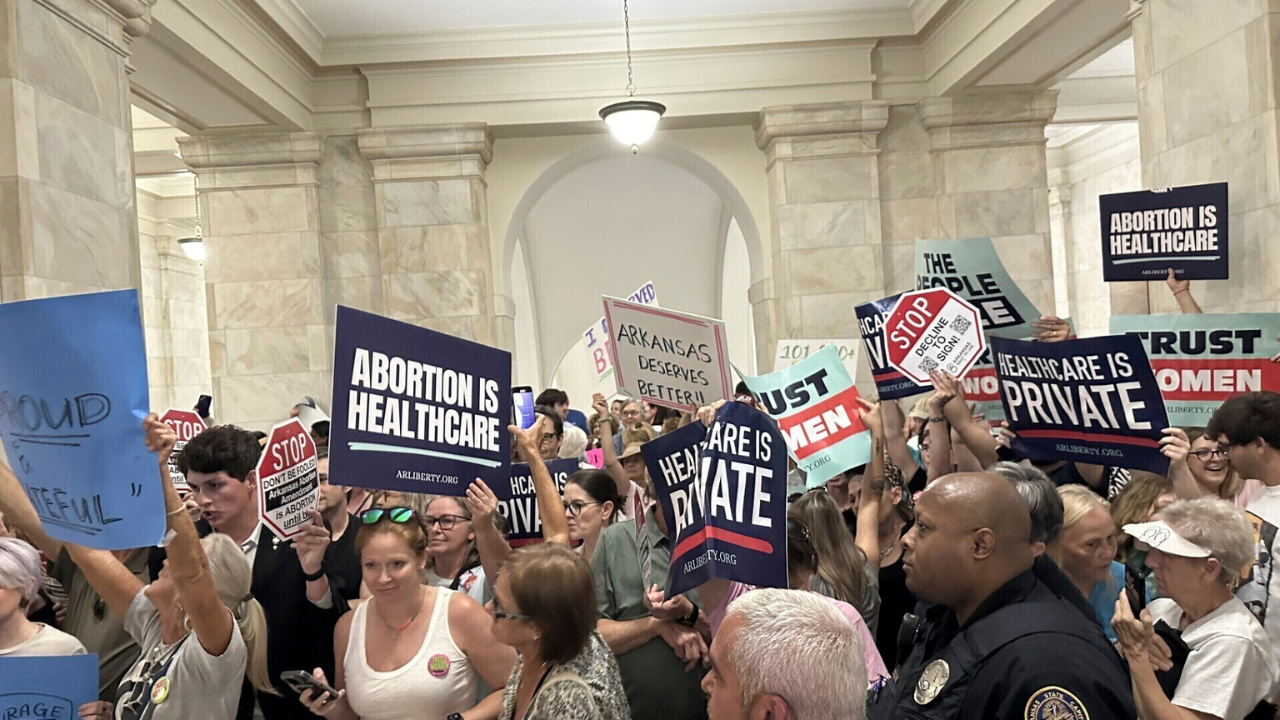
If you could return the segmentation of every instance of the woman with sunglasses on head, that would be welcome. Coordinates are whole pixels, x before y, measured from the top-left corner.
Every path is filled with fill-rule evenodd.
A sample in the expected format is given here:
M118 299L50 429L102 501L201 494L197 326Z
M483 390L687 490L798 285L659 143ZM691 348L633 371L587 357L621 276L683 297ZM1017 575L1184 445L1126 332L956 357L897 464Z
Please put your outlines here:
M421 579L426 571L430 541L423 522L410 507L375 508L361 514L356 542L365 584L373 597L342 617L335 628L334 641L336 696L307 689L299 699L315 714L345 720L401 720L410 711L415 717L484 720L496 719L501 703L501 689L516 658L513 650L493 640L491 619L477 601L454 589L423 584ZM498 690L476 704L482 681ZM315 668L315 679L326 682L322 669ZM440 530L440 516L434 516L433 523ZM456 530L457 520L448 523Z
M500 720L625 720L631 716L616 660L596 628L596 597L591 567L581 556L559 543L549 542L514 550L503 563L495 591L493 635L499 640L515 648L521 657L506 684Z
M240 547L226 535L214 534L201 540L182 500L170 481L168 462L177 436L152 413L144 422L147 448L158 453L159 472L169 531L168 558L156 581L146 586L110 552L61 543L47 536L35 511L6 467L0 470L0 492L8 517L46 551L66 550L111 611L124 618L124 626L142 650L139 659L123 678L114 711L105 702L90 703L80 709L83 717L125 720L176 720L199 717L214 720L235 719L245 677L261 692L275 692L269 681L266 658L266 624L261 607L250 593L251 569Z

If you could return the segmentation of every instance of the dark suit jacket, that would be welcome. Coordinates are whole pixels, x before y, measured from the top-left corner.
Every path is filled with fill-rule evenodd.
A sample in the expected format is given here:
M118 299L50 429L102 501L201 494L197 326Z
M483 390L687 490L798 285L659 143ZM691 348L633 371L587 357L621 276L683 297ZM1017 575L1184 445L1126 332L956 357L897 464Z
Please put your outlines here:
M328 678L332 678L334 669L333 638L336 621L348 610L342 579L331 570L327 571L335 606L330 609L319 608L307 599L305 575L290 544L278 541L268 528L262 526L253 569L251 592L263 608L268 630L267 656L270 677L279 695L256 693L266 720L314 720L315 716L302 705L296 693L280 680L280 673L290 670L312 671L315 667L323 668ZM246 683L236 720L252 719L253 696ZM153 548L150 559L151 577L155 579L166 556L164 548ZM204 520L196 523L200 536L208 535L212 530Z

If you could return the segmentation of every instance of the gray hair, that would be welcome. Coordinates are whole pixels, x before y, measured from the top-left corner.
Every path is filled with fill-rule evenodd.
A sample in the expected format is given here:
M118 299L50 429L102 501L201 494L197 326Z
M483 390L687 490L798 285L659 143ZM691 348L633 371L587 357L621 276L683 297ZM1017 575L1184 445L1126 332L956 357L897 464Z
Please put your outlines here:
M1000 461L989 467L988 471L1010 481L1029 508L1031 521L1031 534L1030 539L1032 543L1041 542L1047 545L1055 541L1063 528L1064 505L1055 485L1044 472L1036 468L1009 461Z
M797 720L847 720L863 717L867 685L865 658L860 639L849 621L826 599L814 593L792 590L760 589L742 595L730 604L725 618L736 617L743 621L727 651L727 659L739 679L743 711L756 696L768 693L784 699Z
M39 591L42 574L39 554L37 550L29 544L16 538L0 537L0 588L20 591L22 595L22 606L25 607L35 600Z
M1202 497L1197 499L1175 501L1161 510L1158 516L1181 537L1209 551L1212 557L1218 560L1223 566L1219 578L1224 584L1230 584L1240 578L1244 570L1254 559L1255 542L1253 528L1240 509L1228 502L1214 497Z

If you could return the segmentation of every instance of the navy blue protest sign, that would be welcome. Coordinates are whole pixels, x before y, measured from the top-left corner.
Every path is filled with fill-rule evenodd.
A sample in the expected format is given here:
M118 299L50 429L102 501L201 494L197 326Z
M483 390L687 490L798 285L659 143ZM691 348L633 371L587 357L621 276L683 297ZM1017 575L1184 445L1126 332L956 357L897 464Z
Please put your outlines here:
M698 587L712 576L762 587L787 587L786 539L786 505L787 455L785 441L767 415L741 403L729 402L722 406L709 430L697 422L644 445L642 449L655 492L661 504L673 550L666 585L667 597Z
M507 539L514 548L542 539L541 521L530 466L524 463L515 463L511 465L509 487L510 498L499 503L498 510L507 520L509 528ZM555 459L545 463L556 486L558 495L556 501L558 505L567 478L579 469L577 459ZM492 488L496 494L500 494L496 488Z
M363 311L338 306L335 333L333 408L330 443L330 476L335 483L408 492L462 496L474 478L482 478L502 501L509 497L511 397L511 353Z
M1046 343L991 337L990 341L1007 422L1017 436L1012 445L1015 456L1037 460L1062 460L1145 470L1164 475L1169 464L1158 448L1163 429L1169 426L1160 390L1140 338L1135 335L1119 335Z
M156 456L145 449L142 422L150 410L145 350L136 289L0 304L0 336L9 339L0 355L0 439L6 456L49 534L60 540L99 549L125 549L158 544L166 529Z
M1229 279L1228 235L1228 183L1221 182L1151 191L1147 190L1099 196L1104 281L1146 281L1165 279L1171 267L1179 280L1210 279Z
M855 308L860 332L866 351L866 355L880 400L890 400L917 395L929 388L917 385L891 366L888 361L884 329L884 321L901 295L895 295L888 298L859 305Z

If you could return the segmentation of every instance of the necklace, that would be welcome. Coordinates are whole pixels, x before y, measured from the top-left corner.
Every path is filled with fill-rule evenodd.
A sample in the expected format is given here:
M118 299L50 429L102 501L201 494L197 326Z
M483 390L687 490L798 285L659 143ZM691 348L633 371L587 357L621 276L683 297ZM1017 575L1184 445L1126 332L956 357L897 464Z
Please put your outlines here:
M398 640L401 633L415 622L421 611L422 607L423 591L420 589L417 607L412 617L406 622L398 627L392 626L381 614L375 607L375 613L391 633L393 641Z
M895 538L895 540L887 547L880 551L880 557L881 559L885 558L894 551L897 546L899 542L900 538Z

